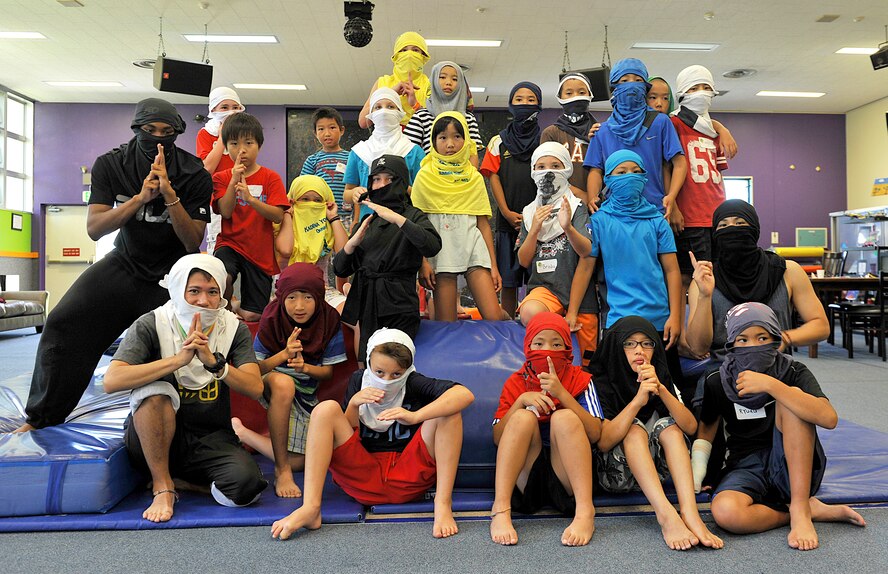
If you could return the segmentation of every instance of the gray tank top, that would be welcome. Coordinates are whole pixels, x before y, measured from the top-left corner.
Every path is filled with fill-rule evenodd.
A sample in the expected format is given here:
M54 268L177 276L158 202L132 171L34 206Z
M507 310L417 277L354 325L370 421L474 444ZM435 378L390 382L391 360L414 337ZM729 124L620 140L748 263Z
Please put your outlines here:
M727 313L735 304L722 294L719 289L715 287L712 297L713 337L710 352L713 359L717 361L723 361L725 356L724 346L727 340L727 334L725 320ZM764 303L774 311L781 329L786 330L792 328L793 311L785 281L784 279Z

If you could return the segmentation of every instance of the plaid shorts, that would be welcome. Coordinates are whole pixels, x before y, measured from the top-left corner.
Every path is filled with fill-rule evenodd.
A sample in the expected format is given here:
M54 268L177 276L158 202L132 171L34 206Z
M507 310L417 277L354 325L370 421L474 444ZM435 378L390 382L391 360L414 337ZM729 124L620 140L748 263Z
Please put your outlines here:
M608 452L595 451L595 470L598 481L602 488L609 492L616 493L623 493L641 490L629 467L621 443ZM659 435L665 429L675 424L675 420L671 417L661 417L655 412L646 423L636 418L633 423L643 428L647 433L649 438L649 448L660 482L664 482L669 475L665 453L659 442ZM690 449L690 442L685 438Z
M294 401L291 405L288 428L288 435L287 450L292 453L299 454L305 454L308 428L310 420L310 413L305 410L301 405ZM260 397L259 402L266 410L269 406L267 394L268 387L266 384L266 392Z

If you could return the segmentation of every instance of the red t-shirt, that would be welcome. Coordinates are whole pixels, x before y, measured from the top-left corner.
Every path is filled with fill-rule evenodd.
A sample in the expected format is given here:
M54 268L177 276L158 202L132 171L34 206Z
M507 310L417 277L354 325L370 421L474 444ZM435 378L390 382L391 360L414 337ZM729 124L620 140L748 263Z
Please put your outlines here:
M223 218L221 231L216 240L216 247L229 246L270 276L280 272L274 253L273 222L267 219L238 198L230 219ZM288 209L289 201L282 180L276 172L265 167L261 167L256 173L245 178L252 194L266 204ZM219 213L218 202L226 193L232 175L230 170L220 171L213 175L214 192L211 205L214 212Z
M562 384L569 393L576 398L580 405L595 416L601 418L601 408L591 378L591 374L585 371L580 366L570 365L569 368L572 376L565 376ZM509 376L504 384L499 401L498 407L495 413L493 424L497 423L506 415L521 394L531 391L540 392L541 388L538 382L525 379L523 369ZM551 415L539 413L539 423L548 422ZM558 400L551 397L557 408L561 408Z
M201 128L196 139L196 156L204 160L212 150L214 142L219 138L209 133L205 128ZM223 153L214 173L227 170L230 172L234 165L234 162L228 154Z
M721 172L728 168L727 160L719 151L719 137L712 138L693 129L676 116L671 116L671 120L676 130L688 163L687 176L677 199L677 204L684 218L684 226L689 227L711 227L714 210L725 200L725 190Z

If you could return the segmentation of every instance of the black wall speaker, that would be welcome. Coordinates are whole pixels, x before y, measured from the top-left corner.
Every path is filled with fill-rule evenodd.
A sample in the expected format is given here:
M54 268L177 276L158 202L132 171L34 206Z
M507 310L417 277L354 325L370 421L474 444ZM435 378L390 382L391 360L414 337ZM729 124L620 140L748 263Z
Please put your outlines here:
M871 60L874 70L882 69L888 67L888 44L887 46L882 47L875 53L870 55Z
M157 90L208 97L212 86L212 77L213 69L211 65L170 59L163 57L158 57L154 67L154 85Z
M608 101L610 97L609 80L610 69L607 67L598 67L589 69L568 71L559 75L559 82L568 73L579 73L584 75L589 81L592 94L592 101Z

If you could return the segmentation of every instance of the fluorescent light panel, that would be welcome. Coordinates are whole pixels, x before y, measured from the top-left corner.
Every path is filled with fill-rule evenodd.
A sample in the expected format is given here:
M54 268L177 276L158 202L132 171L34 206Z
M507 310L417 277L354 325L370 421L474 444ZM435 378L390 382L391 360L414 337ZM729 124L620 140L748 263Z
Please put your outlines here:
M473 94L478 93L483 93L487 90L486 89L485 87L471 87L470 85L470 90Z
M24 32L4 31L0 31L0 39L47 39L44 35L38 32Z
M240 89L278 90L288 90L303 91L307 89L305 85L299 84L272 84L250 83L235 83L233 87Z
M56 87L120 87L124 86L120 82L114 81L45 81L46 84Z
M865 48L849 47L845 47L836 51L837 54L864 55L870 55L875 53L879 50L876 48Z
M428 46L433 47L500 47L503 41L499 40L473 40L451 39L427 39L426 42Z
M669 42L637 42L630 47L634 49L665 51L686 51L701 52L712 51L718 48L721 44L703 43L691 43Z
M826 93L818 92L800 92L778 91L760 91L755 95L759 96L774 97L786 97L809 98L818 98L824 96Z
M277 37L273 35L235 35L213 34L203 35L205 34L183 34L184 38L191 42L201 43L205 42L214 43L278 43Z

